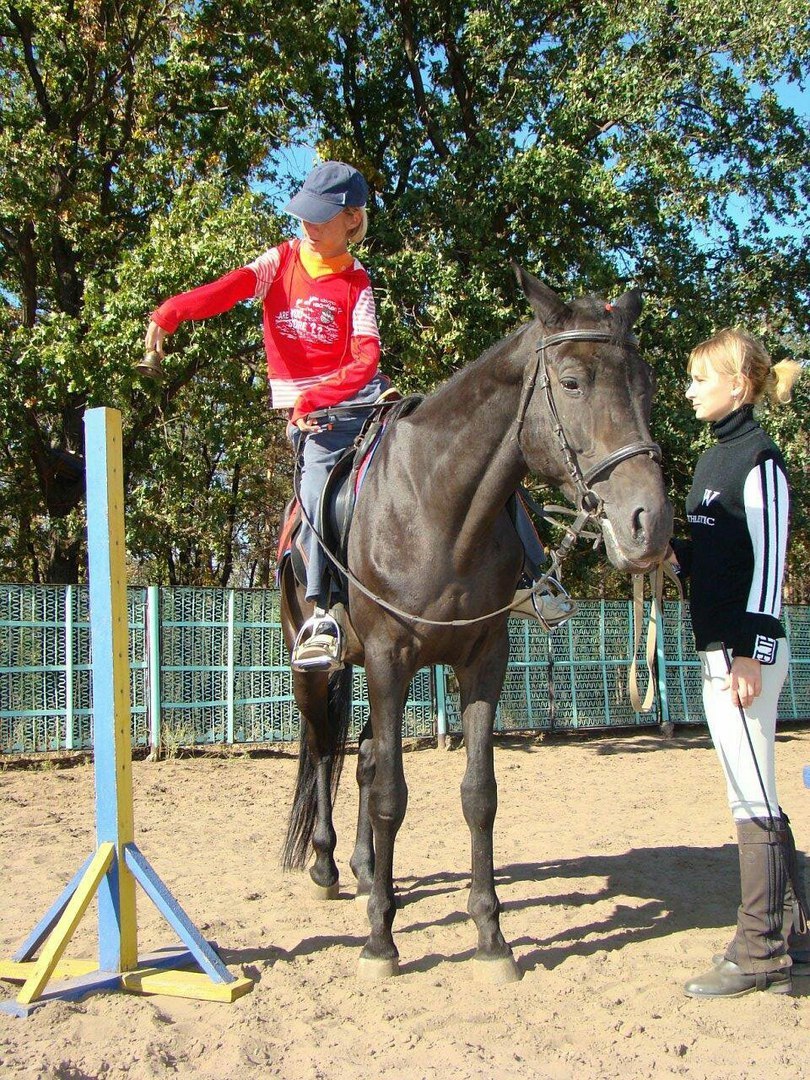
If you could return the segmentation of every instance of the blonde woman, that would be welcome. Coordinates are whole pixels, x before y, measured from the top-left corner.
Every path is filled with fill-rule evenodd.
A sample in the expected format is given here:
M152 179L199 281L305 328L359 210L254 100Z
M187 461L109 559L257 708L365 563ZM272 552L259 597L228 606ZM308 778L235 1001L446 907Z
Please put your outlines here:
M779 450L754 417L754 406L767 396L775 403L787 403L801 366L788 360L774 365L760 341L740 330L726 329L694 348L687 368L691 379L686 396L698 419L710 424L716 441L698 460L686 507L691 538L673 542L671 559L689 583L692 624L702 667L704 709L712 739L723 769L738 840L742 897L734 938L710 971L687 982L684 992L693 997L730 997L758 990L782 993L792 990L792 973L810 974L810 935L807 930L804 889L788 819L780 807L776 791L774 753L777 705L789 664L788 645L780 618L789 513L789 489L785 463Z

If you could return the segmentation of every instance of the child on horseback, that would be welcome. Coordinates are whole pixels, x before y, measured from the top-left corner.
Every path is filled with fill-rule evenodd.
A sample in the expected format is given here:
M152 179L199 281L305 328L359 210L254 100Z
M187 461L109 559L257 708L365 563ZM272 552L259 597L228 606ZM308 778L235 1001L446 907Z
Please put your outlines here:
M300 461L299 499L304 512L301 541L307 564L306 599L314 604L314 614L302 626L292 652L293 669L330 671L341 665L342 637L338 623L326 610L324 553L306 518L316 523L319 498L330 470L359 432L373 403L389 385L379 371L380 345L374 300L368 273L348 250L349 243L360 243L366 235L368 186L361 173L345 163L329 161L315 167L284 210L300 220L302 237L271 248L252 262L211 283L168 299L151 315L145 347L162 357L165 338L183 321L215 316L248 299L262 299L264 338L272 405L287 412L287 432ZM318 411L340 405L327 424L319 423Z

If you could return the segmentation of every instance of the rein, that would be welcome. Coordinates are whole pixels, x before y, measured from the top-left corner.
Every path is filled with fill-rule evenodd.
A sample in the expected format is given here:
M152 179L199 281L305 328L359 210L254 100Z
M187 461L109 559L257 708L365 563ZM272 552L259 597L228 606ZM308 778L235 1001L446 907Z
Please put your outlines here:
M573 523L565 528L565 535L561 543L550 555L550 569L535 582L533 591L540 592L548 580L559 576L561 565L591 522L598 527L604 514L603 502L589 486L595 479L630 457L645 454L660 463L661 451L658 444L640 441L628 444L610 453L596 465L583 474L567 439L555 403L548 375L545 352L548 347L570 341L613 342L637 346L639 340L632 334L617 335L597 330L570 330L540 338L533 364L527 369L517 413L515 438L519 440L528 407L538 382L544 391L553 426L569 476L578 494L580 509L576 511ZM391 614L410 623L444 627L463 627L486 621L511 610L511 603L484 615L468 619L434 620L398 608L370 590L331 552L298 498L301 512L329 560L359 592Z
M655 692L655 665L659 621L663 611L663 589L665 577L675 584L680 601L684 599L682 586L670 563L664 560L646 575L650 583L650 613L647 628L647 637L645 653L645 662L649 675L646 692L643 701L639 695L637 673L637 655L642 633L644 614L645 574L633 574L633 652L628 679L628 693L632 707L637 712L649 712L652 706Z

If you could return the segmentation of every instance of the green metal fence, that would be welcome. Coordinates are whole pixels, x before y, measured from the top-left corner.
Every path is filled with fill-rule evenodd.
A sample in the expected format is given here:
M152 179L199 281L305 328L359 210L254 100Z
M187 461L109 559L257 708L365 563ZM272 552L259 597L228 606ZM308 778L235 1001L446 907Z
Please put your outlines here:
M128 589L133 745L140 747L266 744L298 740L298 724L275 590L231 590L153 587ZM675 602L666 602L659 651L659 690L651 714L634 713L629 701L628 678L633 648L631 602L583 601L575 618L554 635L547 635L532 621L512 620L509 664L497 720L498 729L534 731L703 722L699 672L686 608ZM0 754L19 754L92 748L92 697L88 591L85 587L0 585ZM405 716L405 736L413 738L460 730L458 695L450 670L440 667L420 670L412 684ZM780 720L810 720L810 608L788 606L784 617L794 659L780 702ZM354 680L354 734L368 717L364 673L357 669Z

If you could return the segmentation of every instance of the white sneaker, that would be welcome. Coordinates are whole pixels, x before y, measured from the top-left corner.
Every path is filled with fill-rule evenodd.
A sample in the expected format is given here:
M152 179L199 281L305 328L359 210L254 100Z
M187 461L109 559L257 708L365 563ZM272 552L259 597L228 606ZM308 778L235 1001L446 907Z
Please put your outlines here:
M511 613L519 617L537 620L548 632L563 625L573 617L577 609L576 603L566 592L560 583L552 578L544 580L540 589L537 582L534 587L517 590L510 609Z
M343 636L340 626L334 617L326 611L316 608L314 614L304 622L299 631L294 644L291 657L291 668L295 671L318 671L330 673L343 667Z

